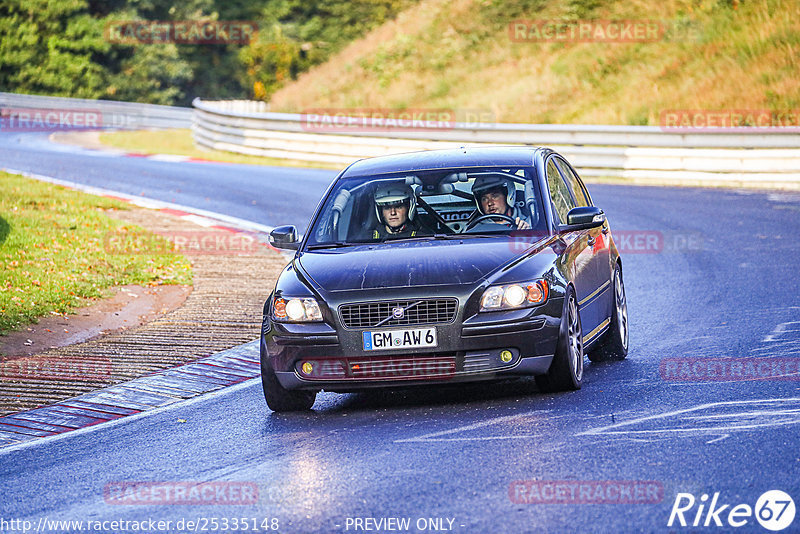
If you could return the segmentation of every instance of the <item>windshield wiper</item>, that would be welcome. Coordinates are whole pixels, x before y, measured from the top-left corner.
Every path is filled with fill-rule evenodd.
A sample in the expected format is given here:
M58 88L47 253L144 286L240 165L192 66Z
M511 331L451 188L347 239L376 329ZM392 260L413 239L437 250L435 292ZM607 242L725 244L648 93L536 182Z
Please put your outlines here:
M390 238L380 241L380 243L388 243L415 240L458 240L471 237L493 237L499 235L505 235L501 233L466 233L468 234L457 233L449 234L439 233L439 234L420 236L412 236L400 238Z
M396 238L392 237L387 237L375 242L380 244L387 243L391 243L408 241L419 240L430 240L435 238L431 235L425 235L423 236L416 236L400 237Z
M437 234L436 239L460 239L472 237L494 237L500 235L506 235L500 232L475 232L477 233L467 232L469 233L445 234Z
M321 249L330 248L338 248L354 246L360 245L366 243L360 243L344 242L339 241L335 242L323 243L312 244L307 246L306 249L309 250Z

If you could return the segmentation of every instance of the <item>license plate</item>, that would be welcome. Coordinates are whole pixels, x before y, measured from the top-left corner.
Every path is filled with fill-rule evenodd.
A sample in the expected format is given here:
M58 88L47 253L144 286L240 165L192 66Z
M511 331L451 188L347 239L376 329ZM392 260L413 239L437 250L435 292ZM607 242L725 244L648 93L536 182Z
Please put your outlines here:
M418 329L384 330L363 332L363 344L364 350L389 350L413 348L437 347L436 328L420 328Z

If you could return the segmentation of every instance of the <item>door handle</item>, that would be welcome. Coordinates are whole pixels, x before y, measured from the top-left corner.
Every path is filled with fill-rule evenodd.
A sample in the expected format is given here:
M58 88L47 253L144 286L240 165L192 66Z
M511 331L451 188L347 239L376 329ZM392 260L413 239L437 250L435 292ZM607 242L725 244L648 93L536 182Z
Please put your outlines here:
M604 225L601 230L604 235L609 233L609 227L605 225Z
M590 236L587 242L589 246L594 246L596 239L594 236Z

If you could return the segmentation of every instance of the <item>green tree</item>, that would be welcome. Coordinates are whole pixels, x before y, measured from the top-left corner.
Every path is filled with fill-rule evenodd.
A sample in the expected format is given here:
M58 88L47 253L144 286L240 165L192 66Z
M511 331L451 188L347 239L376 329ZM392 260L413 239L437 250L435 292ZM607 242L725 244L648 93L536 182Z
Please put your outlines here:
M332 0L322 3L317 3L300 0L265 0L259 17L260 29L258 40L240 51L239 58L245 67L241 72L241 84L249 88L249 96L265 100L281 86L313 66L322 63L352 40L396 16L403 9L413 4L415 0Z
M103 38L103 22L90 14L86 0L49 1L45 0L4 0L0 5L0 90L89 98L99 98L105 96L106 71L97 59L109 51L109 45Z
M208 99L254 97L266 99L278 88L312 66L323 62L349 42L393 17L416 0L329 0L321 4L296 0L1 0L0 5L0 90L37 94L186 105L196 96ZM202 21L248 21L257 23L260 29L257 39L249 44L155 44L110 42L104 32L110 23L134 20L167 21L185 20Z

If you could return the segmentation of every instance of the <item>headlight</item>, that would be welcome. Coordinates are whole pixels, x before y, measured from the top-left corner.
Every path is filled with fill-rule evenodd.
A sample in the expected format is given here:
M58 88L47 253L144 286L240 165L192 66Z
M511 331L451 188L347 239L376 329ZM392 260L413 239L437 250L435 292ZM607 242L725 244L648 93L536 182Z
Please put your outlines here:
M316 300L312 298L292 298L288 299L280 298L275 298L273 304L273 318L279 321L300 322L322 321L322 316L320 308Z
M481 311L489 311L505 309L513 309L533 306L542 304L547 300L549 289L546 280L536 280L531 282L511 284L490 287L486 289L481 299Z

